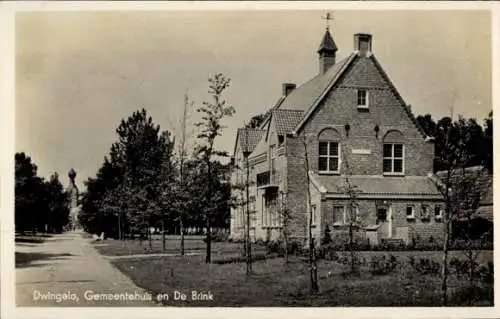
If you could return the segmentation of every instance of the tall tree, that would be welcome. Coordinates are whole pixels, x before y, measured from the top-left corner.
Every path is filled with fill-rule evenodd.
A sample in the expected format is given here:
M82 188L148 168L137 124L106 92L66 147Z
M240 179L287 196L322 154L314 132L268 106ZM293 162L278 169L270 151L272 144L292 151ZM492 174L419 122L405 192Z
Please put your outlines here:
M15 229L23 232L29 230L43 230L46 221L47 213L45 190L43 179L37 176L37 165L33 163L31 158L23 152L15 154Z
M205 195L207 199L208 206L204 209L205 213L206 241L206 263L211 263L211 231L212 219L215 211L214 209L215 195L212 191L212 186L215 182L214 178L213 165L214 156L227 156L227 153L215 150L215 143L217 136L221 135L223 129L222 120L227 117L233 115L235 111L234 108L226 103L222 96L229 86L230 80L219 72L209 79L209 89L208 93L211 95L213 100L209 102L203 102L203 105L196 110L202 114L201 121L195 124L201 129L198 135L201 144L197 147L197 152L205 164L207 180Z
M49 215L47 219L47 225L50 232L62 232L64 227L68 224L69 220L69 201L68 194L65 193L63 186L59 180L59 177L57 173L53 173L50 177L49 181L45 182L46 192L48 197Z
M490 111L487 118L484 121L484 147L482 150L483 156L484 154L483 162L485 166L492 175L493 171L493 111Z
M110 153L99 171L96 179L90 179L87 183L87 191L84 197L82 217L87 229L91 226L95 228L110 232L122 239L125 231L148 237L151 247L151 238L149 228L154 226L166 217L169 211L162 204L164 185L173 182L170 160L172 160L173 142L168 131L161 131L159 126L153 123L152 117L143 109L133 113L128 119L123 119L117 129L118 139L111 147Z
M256 115L252 117L248 123L246 124L245 125L246 128L258 128L264 121L269 115L271 113L271 109L267 111Z

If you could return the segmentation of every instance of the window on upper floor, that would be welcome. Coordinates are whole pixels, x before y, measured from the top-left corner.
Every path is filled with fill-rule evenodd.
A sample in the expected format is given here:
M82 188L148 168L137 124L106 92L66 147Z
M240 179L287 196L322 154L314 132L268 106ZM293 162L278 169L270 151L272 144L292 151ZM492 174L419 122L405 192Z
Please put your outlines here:
M269 150L270 170L271 174L274 175L276 167L275 165L276 163L276 147L273 143L273 145L271 145Z
M369 107L369 99L368 92L365 90L358 90L357 93L357 104L358 108L360 108L365 109Z
M383 143L383 174L391 174L400 175L404 174L404 145L400 143Z
M338 142L320 141L319 143L318 166L318 172L327 172L338 173L340 170L340 145Z

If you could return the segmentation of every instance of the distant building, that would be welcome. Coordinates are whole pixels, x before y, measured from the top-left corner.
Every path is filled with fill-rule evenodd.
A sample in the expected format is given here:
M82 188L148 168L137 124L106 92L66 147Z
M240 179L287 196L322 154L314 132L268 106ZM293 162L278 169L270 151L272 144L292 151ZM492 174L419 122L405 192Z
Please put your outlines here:
M343 189L346 179L358 189L356 214L364 226L359 230L377 243L384 239L408 243L413 239L436 241L443 239L443 197L428 175L433 172L434 144L418 125L409 107L404 101L373 53L373 37L369 34L354 34L354 51L341 60L336 59L337 47L330 33L327 29L318 50L319 73L303 85L283 84L282 95L264 122L257 129L238 129L234 151L233 185L245 184L246 177L246 155L248 155L251 184L250 188L251 234L252 239L275 240L280 236L283 224L282 212L285 207L290 212L289 233L298 240L306 242L308 227L307 187L312 194L313 235L318 243L328 225L334 236L347 231L347 199ZM231 212L231 238L244 237L245 211L244 207L234 207ZM238 187L233 187L233 195L245 196ZM309 168L306 169L304 140L307 149ZM308 186L306 173L311 180Z

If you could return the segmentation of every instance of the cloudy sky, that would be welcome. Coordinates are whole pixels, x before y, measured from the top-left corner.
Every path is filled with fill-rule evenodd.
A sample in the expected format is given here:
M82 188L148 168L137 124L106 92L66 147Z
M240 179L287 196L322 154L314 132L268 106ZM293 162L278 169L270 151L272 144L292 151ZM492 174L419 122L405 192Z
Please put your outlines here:
M303 83L318 73L317 48L325 30L324 11L264 11L204 12L200 11L116 12L23 12L16 15L16 151L25 151L38 164L40 175L47 176L56 171L63 175L63 183L67 183L66 173L72 167L78 172L77 183L83 188L83 180L95 174L116 137L115 130L121 119L143 106L162 128L178 132L184 93L198 104L207 98L207 78L220 71L233 80L225 98L236 108L236 114L226 122L227 128L217 144L219 148L231 151L237 129L251 116L263 112L274 104L280 96L282 82ZM491 20L489 11L335 11L331 28L341 57L353 51L353 33L366 32L373 34L373 51L404 98L416 114L430 113L438 118L449 114L454 102L454 113L482 120L491 108Z

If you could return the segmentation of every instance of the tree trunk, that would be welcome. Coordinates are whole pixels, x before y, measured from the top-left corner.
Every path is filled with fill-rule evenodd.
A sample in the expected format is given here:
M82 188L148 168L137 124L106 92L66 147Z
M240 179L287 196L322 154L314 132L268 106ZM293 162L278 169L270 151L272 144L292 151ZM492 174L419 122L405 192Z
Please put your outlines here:
M441 272L442 280L441 286L442 300L443 306L447 305L447 290L448 268L448 262L447 264L448 258L449 239L450 225L449 218L447 215L447 219L445 222L445 236L443 248L443 255L442 274Z
M355 273L356 271L355 258L355 254L353 246L353 236L352 221L350 221L349 230L349 247L351 258L351 273Z
M250 228L250 221L249 198L249 170L248 153L246 156L246 192L246 241L245 239L246 245L246 274L249 276L252 270L252 253L251 249Z
M180 232L180 252L183 257L185 253L184 238L184 227L182 217L181 215L179 220Z
M122 240L121 227L121 217L119 213L118 216L118 239L121 240Z
M149 223L148 222L147 234L148 238L148 242L150 251L152 251L152 235L150 229L151 228Z
M164 253L166 250L166 238L164 226L164 222L163 220L161 224L162 226L162 247Z
M211 221L207 220L206 225L207 229L206 230L206 263L211 263L211 231L210 226L211 228L210 222Z
M305 154L305 169L307 184L306 186L307 190L306 195L307 197L309 221L307 226L308 226L309 252L309 259L310 281L310 287L311 293L315 293L319 291L317 279L317 267L315 259L315 249L314 240L312 234L312 226L313 222L312 205L310 190L309 164L307 146L304 135L303 143Z
M284 233L284 253L285 263L287 263L289 262L288 253L288 235L286 231ZM286 227L284 224L284 228Z

